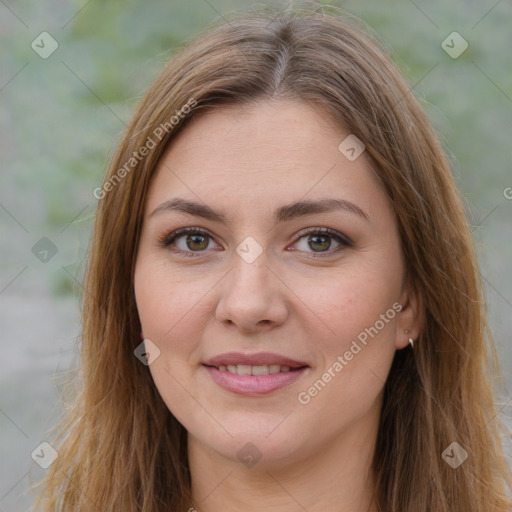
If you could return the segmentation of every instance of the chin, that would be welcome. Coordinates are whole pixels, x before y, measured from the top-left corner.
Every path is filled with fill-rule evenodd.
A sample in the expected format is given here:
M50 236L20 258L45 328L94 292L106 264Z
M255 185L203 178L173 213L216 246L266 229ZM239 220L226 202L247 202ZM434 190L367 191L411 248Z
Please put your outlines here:
M266 423L257 428L253 423L249 422L245 424L240 423L236 429L232 428L229 434L222 429L211 436L205 437L205 429L201 430L198 436L189 431L199 443L221 456L237 464L241 464L250 469L267 470L285 467L303 458L305 454L303 436L299 432L288 429L280 429L279 423L284 420L280 416L269 429Z

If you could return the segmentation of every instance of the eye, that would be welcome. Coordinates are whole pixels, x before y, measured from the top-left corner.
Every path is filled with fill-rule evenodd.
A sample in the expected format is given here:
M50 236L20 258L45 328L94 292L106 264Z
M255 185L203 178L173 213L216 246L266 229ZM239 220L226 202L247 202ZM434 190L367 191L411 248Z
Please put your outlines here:
M192 256L193 253L203 252L210 248L210 242L213 242L211 235L202 229L192 227L190 228L183 228L175 231L165 236L161 241L161 246L164 247L169 248L173 246L177 247L177 250L171 249L175 252L180 252L187 256Z
M302 232L302 235L294 245L301 251L308 252L312 251L314 257L322 257L331 255L338 252L344 248L353 246L352 240L338 232L328 228L313 228L306 232L307 233ZM337 246L332 250L330 250L333 244L333 240Z
M352 240L333 229L321 228L311 228L307 231L298 232L298 235L302 235L295 244L295 248L289 249L293 251L297 249L303 252L308 252L312 253L313 257L324 257L339 252L345 248L353 246ZM188 227L179 229L163 237L160 241L161 246L187 257L192 257L215 247L219 247L213 240L212 236L206 231L202 229L193 227ZM336 247L332 250L333 240ZM210 246L214 243L214 247Z

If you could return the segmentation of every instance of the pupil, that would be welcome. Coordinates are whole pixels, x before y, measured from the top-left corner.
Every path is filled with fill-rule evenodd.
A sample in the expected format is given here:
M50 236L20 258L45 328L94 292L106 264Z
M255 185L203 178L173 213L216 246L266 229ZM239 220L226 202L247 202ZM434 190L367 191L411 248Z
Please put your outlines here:
M191 249L204 249L207 247L208 243L205 236L201 235L189 235L187 238L187 246ZM199 244L194 247L191 247L190 241L193 244ZM206 240L206 244L204 243Z
M309 246L313 249L312 242L313 244L319 244L324 246L323 247L319 247L318 246L315 248L319 248L322 250L327 250L330 246L330 238L325 236L321 236L315 235L310 238ZM318 240L323 240L324 242L322 245L322 242L318 242Z

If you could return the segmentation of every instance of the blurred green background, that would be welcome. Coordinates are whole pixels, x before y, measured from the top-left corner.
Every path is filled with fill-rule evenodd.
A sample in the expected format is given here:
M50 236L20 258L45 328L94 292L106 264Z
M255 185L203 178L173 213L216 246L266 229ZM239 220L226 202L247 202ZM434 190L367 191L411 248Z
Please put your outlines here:
M245 8L259 9L269 5L285 9L289 2L258 2L217 0L159 1L43 0L39 2L0 0L0 311L3 359L1 376L0 417L1 433L0 510L27 510L32 499L24 493L28 487L32 450L48 438L47 431L58 415L60 385L53 381L53 374L67 369L75 356L79 331L80 283L96 205L92 190L100 186L110 155L137 102L167 60L213 21ZM486 285L486 302L508 387L512 391L512 351L510 344L512 310L511 233L512 188L512 0L449 1L349 0L329 3L363 19L369 29L376 32L404 74L429 115L447 151L457 183L466 200L467 216L471 223ZM468 42L468 48L459 58L451 58L440 45L455 30ZM43 60L30 45L45 31L59 44L55 52ZM33 248L44 236L52 242L40 241L51 251L47 262L41 260ZM509 392L496 397L507 415ZM32 463L32 476L36 481L44 471ZM313 3L293 3L307 8Z

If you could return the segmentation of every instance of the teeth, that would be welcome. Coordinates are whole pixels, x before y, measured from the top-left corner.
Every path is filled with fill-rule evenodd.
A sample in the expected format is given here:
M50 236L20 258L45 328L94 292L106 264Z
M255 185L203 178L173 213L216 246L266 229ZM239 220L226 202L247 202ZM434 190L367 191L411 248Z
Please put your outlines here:
M270 371L270 370L268 365L259 365L257 366L252 366L252 372L251 370L252 375L268 375Z
M251 369L252 369L251 365L237 365L237 373L240 375L251 375Z
M262 375L275 374L281 372L288 372L292 369L288 366L283 366L276 364L272 364L270 365L221 365L217 368L221 371L226 371L230 373L241 375Z

